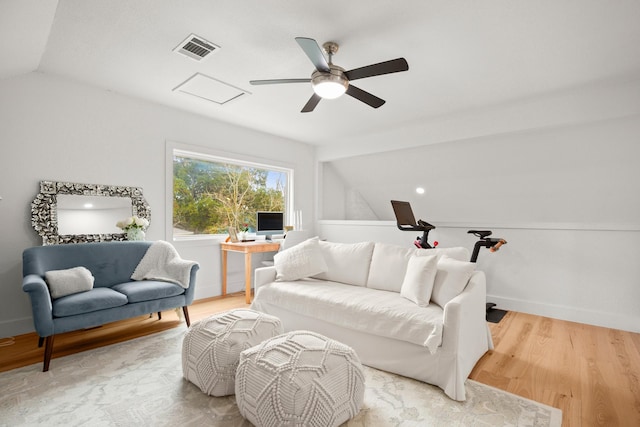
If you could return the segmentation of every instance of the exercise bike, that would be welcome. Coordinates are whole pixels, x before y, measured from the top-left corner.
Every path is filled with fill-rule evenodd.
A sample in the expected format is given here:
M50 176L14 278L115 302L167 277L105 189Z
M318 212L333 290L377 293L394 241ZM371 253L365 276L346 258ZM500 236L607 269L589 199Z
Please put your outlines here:
M427 249L431 249L437 246L439 242L434 242L433 247L428 241L428 233L437 227L429 223L420 219L416 221L411 206L409 202L392 200L391 202L396 218L398 228L403 231L421 231L423 236L417 236L414 245L419 248ZM492 231L488 230L468 230L467 234L474 234L479 240L475 243L470 262L476 262L479 254L480 248L484 247L489 249L492 253L498 251L507 241L502 238L491 238Z
M417 236L414 245L419 248L426 249L431 249L438 246L438 241L434 242L433 246L428 243L428 233L437 227L420 219L416 221L411 206L409 202L402 201L390 200L395 214L398 228L403 231L418 231L422 232L422 236ZM475 235L479 240L475 243L470 262L476 263L481 247L488 248L491 253L498 251L507 241L502 238L491 238L492 231L488 230L468 230L467 233ZM486 303L486 311L488 312L493 309L496 305L495 303Z

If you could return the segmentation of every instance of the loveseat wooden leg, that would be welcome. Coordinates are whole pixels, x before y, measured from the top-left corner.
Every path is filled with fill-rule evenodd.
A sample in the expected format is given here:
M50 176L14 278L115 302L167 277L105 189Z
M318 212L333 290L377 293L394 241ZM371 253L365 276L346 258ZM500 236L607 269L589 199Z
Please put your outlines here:
M39 337L38 342L38 348L41 348L44 342L45 338L41 337Z
M49 335L51 336L46 337L45 349L44 353L44 357L43 372L47 372L49 370L50 358L51 360L53 345L54 335Z
M162 319L161 314L161 312L159 311L157 313L158 315L158 319L161 320Z
M182 308L185 319L186 322L188 327L190 327L190 320L187 306L183 306Z

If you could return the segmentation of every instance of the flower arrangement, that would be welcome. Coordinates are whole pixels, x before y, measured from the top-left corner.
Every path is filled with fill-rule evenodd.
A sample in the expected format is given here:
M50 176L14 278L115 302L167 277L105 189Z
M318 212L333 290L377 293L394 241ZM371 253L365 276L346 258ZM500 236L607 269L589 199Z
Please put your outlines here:
M248 223L244 223L243 225L239 227L239 231L241 232L245 232L245 233L249 231L249 228Z
M126 232L132 229L136 229L145 230L149 225L149 221L145 218L141 218L135 215L129 218L116 222L116 226Z
M149 221L145 218L141 218L135 215L124 220L116 222L116 226L122 229L126 234L127 240L136 241L145 240L145 234L144 230L149 226Z

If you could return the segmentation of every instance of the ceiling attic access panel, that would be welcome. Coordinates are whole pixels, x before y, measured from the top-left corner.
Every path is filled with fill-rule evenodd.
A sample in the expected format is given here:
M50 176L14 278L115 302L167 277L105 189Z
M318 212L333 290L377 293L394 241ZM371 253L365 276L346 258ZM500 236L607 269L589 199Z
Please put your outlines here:
M217 79L200 73L196 73L184 82L177 86L173 91L193 96L200 99L215 103L219 105L223 105L240 98L248 93L246 91Z

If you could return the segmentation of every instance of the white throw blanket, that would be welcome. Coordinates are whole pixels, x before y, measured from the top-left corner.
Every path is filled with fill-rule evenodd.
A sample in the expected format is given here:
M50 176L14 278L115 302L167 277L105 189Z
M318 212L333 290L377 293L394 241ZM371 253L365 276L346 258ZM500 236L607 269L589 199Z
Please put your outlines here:
M183 260L172 245L165 241L155 241L149 248L146 253L137 266L131 277L134 280L157 280L170 282L178 284L185 289L189 287L191 268L198 263L194 261Z

